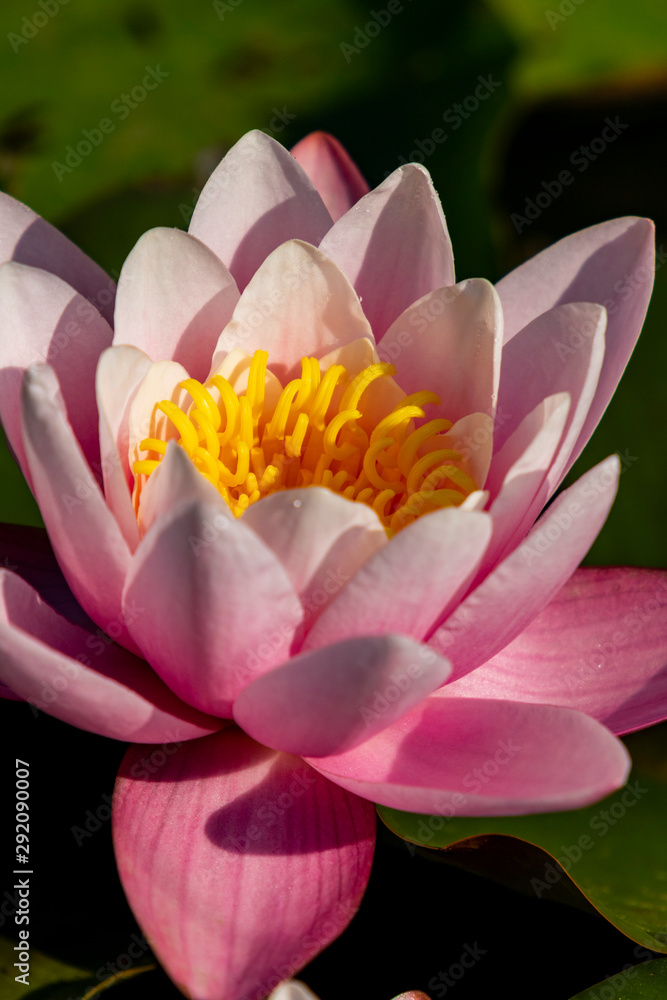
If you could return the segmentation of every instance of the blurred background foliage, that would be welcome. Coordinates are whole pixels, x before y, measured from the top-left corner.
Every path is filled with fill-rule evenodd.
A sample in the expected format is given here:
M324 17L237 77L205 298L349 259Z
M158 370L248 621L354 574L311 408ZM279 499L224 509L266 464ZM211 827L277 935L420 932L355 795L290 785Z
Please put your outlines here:
M248 129L261 128L289 147L314 128L329 130L344 142L373 186L401 163L418 158L431 170L452 232L459 277L481 275L494 280L557 239L585 226L624 214L648 215L656 221L660 247L667 220L664 174L667 103L667 7L659 0L470 0L456 4L433 0L412 0L369 8L364 0L298 0L114 0L3 0L0 16L0 88L0 186L58 226L114 276L140 233L155 225L186 227L199 190L224 152ZM663 525L665 476L663 379L667 364L667 273L658 269L654 297L642 339L613 403L575 472L616 450L624 457L624 477L611 517L590 555L589 562L666 565L667 547ZM40 517L5 448L0 453L0 520L37 524ZM564 169L571 169L575 181L525 225L526 207ZM607 117L625 126L602 153L588 157L585 170L570 160L602 133ZM159 82L150 91L141 83L150 71ZM483 99L472 99L482 80L489 81Z

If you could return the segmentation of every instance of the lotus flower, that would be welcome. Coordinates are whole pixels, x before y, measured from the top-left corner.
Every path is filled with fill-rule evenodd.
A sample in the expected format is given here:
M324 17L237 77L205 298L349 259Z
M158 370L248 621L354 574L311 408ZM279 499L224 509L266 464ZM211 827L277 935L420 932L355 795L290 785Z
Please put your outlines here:
M122 267L113 311L113 284L92 262L31 211L4 196L0 312L3 375L1 416L11 445L37 499L60 570L47 561L40 538L24 533L9 554L19 570L3 572L0 677L10 693L89 731L132 742L119 774L114 805L117 864L135 916L175 982L191 997L259 1000L337 936L352 917L367 883L373 848L375 802L423 813L489 815L578 808L623 785L629 758L617 735L665 716L665 574L634 569L576 570L609 513L620 465L612 456L547 505L604 411L640 331L652 285L652 226L646 219L620 219L574 234L521 266L498 283L456 279L445 219L427 172L417 165L402 166L371 192L336 140L316 133L289 153L262 133L252 133L229 152L203 189L187 232L156 228L142 237Z

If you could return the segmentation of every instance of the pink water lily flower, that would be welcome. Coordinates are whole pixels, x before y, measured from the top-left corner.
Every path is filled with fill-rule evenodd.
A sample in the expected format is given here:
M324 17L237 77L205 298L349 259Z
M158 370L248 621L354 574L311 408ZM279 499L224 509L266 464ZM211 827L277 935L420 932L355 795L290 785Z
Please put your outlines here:
M665 575L654 570L577 568L607 516L617 488L619 461L610 457L548 504L610 400L641 328L653 281L652 223L631 217L573 234L518 268L494 287L484 279L455 280L451 247L440 203L424 168L402 166L371 192L340 145L318 133L288 152L263 133L250 133L231 149L201 192L188 232L155 228L140 239L121 270L117 290L100 269L30 210L3 196L0 281L1 415L7 435L40 507L59 569L49 562L40 538L25 531L5 554L18 566L1 574L0 677L11 694L83 729L131 742L115 788L114 827L119 872L136 917L174 981L192 998L259 1000L341 933L355 911L368 879L374 840L374 802L425 813L495 815L581 807L623 785L630 762L618 735L666 716Z

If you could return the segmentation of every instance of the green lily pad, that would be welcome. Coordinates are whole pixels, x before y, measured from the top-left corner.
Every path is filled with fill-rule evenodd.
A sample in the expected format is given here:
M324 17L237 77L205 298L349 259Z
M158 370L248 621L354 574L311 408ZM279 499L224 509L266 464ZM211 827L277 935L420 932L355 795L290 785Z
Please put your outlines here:
M652 961L625 969L621 972L577 994L572 1000L662 1000L667 993L667 959L657 959Z
M378 807L381 820L396 834L411 843L439 851L439 859L533 895L596 910L623 933L648 949L667 953L667 864L664 835L667 818L667 780L634 771L627 785L612 796L585 809L560 813L490 818L427 816Z

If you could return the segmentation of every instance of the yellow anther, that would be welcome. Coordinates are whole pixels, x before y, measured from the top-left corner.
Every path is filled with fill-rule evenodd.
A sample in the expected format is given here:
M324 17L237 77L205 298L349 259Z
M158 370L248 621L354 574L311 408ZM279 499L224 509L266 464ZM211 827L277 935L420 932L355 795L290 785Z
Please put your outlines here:
M400 448L397 460L400 471L406 478L409 474L418 449L432 436L443 431L450 429L452 425L450 421L441 418L430 421L410 434Z
M180 383L180 386L188 392L192 398L196 407L200 410L216 432L219 428L221 423L221 417L220 412L213 398L201 383L194 379L190 378Z
M189 377L179 384L192 398L187 412L166 399L156 403L156 410L163 412L180 436L179 442L202 475L216 488L237 518L254 502L279 490L319 486L371 507L390 536L424 513L460 503L478 487L460 466L461 456L441 436L453 425L443 417L425 422L424 406L441 403L438 395L427 391L413 393L393 405L388 394L376 393L364 399L364 393L375 381L395 375L392 364L373 363L350 377L343 365L332 365L322 373L316 357L301 358L301 376L280 389L276 403L267 402L267 351L257 350L250 359L246 390L236 391L222 375L214 375L205 385ZM162 420L163 437L146 437L133 449L154 457L134 461L132 467L137 479L134 497L135 510L140 511L140 494L145 481L166 455L167 441L175 432Z
M333 393L340 379L346 375L346 371L344 367L340 365L333 365L327 371L321 381L314 399L310 413L310 421L314 428L318 430L324 430L326 413L330 405Z
M377 363L369 366L360 372L353 380L346 390L342 398L339 409L356 409L363 394L372 382L380 378L394 375L397 372L393 365L384 363Z
M258 350L254 352L249 371L247 391L246 395L249 402L253 424L256 428L259 419L263 411L265 395L265 379L266 367L269 352Z
M161 410L169 419L174 425L181 435L180 442L184 448L191 459L199 443L197 432L192 423L189 419L177 405L171 401L164 400L157 404L157 409Z
M160 462L156 460L139 460L134 462L133 466L133 470L136 475L149 475L159 466Z
M217 388L221 398L225 412L225 428L219 437L221 446L226 445L237 432L237 426L239 411L239 401L237 396L228 381L219 375L214 375L210 381Z
M325 452L330 458L341 459L345 459L351 457L358 449L350 443L343 444L342 446L336 443L337 436L341 430L346 424L361 418L362 414L359 410L344 410L336 415L329 423L324 434L324 448Z
M417 461L413 466L407 478L407 489L409 493L414 493L420 488L422 477L426 474L428 469L445 461L445 460L460 459L460 454L452 449L441 449L436 451L430 452ZM430 484L427 488L433 488Z
M166 442L160 439L152 438L146 438L140 442L139 449L146 451L155 451L162 455L166 454Z

